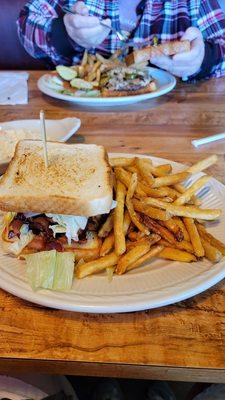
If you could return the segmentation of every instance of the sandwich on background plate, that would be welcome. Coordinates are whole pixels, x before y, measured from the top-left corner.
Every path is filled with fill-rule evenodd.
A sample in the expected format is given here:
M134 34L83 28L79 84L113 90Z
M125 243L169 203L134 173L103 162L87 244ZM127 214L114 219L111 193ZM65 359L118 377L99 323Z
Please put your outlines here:
M72 284L74 265L74 258L76 252L76 261L82 260L87 261L98 257L102 240L97 235L98 230L113 206L111 169L106 151L102 146L79 144L65 144L53 142L47 142L49 168L45 167L42 141L25 140L18 143L13 158L0 182L0 211L4 211L1 231L5 250L10 254L26 259L28 280L34 289L41 287L60 290L69 290Z
M155 91L157 89L156 84L146 68L120 66L111 70L110 70L105 73L105 78L107 81L102 90L102 97L119 97L133 95L139 95Z
M143 63L148 61L154 56L159 54L163 54L167 56L172 56L181 53L185 52L190 51L190 42L186 40L176 40L172 41L168 41L160 44L156 44L144 47L141 49L136 50L126 56L126 62L127 66L131 66L135 64Z

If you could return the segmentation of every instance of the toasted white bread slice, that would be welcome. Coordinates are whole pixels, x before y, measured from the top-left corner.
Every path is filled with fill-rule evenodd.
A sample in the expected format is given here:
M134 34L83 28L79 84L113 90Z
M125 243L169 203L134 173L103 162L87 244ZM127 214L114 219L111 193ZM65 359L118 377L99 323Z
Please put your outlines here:
M171 56L177 54L190 51L190 42L186 40L180 41L182 40L173 40L175 41L170 41L160 44L156 46L148 46L138 50L136 50L128 55L127 56L125 61L126 61L127 66L149 61L153 56L163 54L167 56Z
M48 142L47 146L49 165L47 169L45 166L43 152L43 145L41 141L27 140L18 142L14 156L8 167L4 176L0 181L0 210L4 211L25 212L33 212L87 216L93 216L110 212L112 201L111 169L108 160L107 154L103 146L80 144L65 144L53 142Z

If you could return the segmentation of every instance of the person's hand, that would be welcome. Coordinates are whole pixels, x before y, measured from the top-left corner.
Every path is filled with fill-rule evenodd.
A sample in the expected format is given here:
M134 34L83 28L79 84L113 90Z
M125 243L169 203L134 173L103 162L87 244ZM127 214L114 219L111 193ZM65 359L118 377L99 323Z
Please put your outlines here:
M199 29L193 27L189 27L186 31L180 40L189 40L191 44L191 48L189 52L186 52L175 55L172 57L166 56L162 54L153 56L151 57L150 62L160 68L168 71L174 75L181 78L185 79L199 71L203 61L205 53L205 46L202 34Z
M100 24L100 20L94 16L89 16L89 10L87 6L81 1L77 1L72 10L75 14L66 13L64 17L64 23L68 34L72 40L82 47L87 49L94 48L103 42L108 35L110 31L111 23L111 19L105 19L104 24L108 25L110 28L105 27Z

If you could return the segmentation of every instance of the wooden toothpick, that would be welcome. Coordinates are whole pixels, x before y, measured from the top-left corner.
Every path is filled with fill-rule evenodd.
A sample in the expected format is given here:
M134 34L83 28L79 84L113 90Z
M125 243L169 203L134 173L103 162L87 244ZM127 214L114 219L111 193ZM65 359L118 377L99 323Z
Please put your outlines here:
M45 114L43 110L41 110L40 113L41 133L42 132L43 149L44 155L45 166L47 169L49 164L48 161L47 142L46 133L45 116Z

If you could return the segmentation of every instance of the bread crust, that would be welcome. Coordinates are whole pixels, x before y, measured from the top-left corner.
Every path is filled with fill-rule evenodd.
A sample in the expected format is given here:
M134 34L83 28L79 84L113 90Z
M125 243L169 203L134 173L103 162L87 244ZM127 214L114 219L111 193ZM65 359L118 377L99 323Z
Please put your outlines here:
M176 40L174 41L166 42L156 46L149 46L142 48L144 49L136 50L130 54L126 57L126 62L127 66L140 63L149 61L152 57L159 54L163 54L169 56L188 51L190 51L190 42L186 40L182 41L180 40Z
M118 97L131 96L144 94L152 92L157 90L157 87L155 81L153 81L149 83L149 84L142 88L138 90L125 90L127 91L117 90L103 89L102 93L102 97Z

